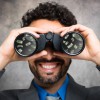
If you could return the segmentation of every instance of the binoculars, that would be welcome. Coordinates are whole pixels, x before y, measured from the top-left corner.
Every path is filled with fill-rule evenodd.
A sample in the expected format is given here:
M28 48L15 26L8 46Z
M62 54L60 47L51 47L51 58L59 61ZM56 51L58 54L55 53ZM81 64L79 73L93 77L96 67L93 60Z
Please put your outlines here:
M37 38L31 33L26 32L21 34L17 36L14 42L14 48L17 53L21 56L26 57L32 56L32 55L41 51L45 49L47 43L50 42L51 42L53 46L52 47L55 51L59 51L67 54L71 56L74 56L79 54L84 50L85 44L85 40L84 38L79 32L75 31L70 31L72 32L67 32L62 38L60 35L50 32L43 34L39 34L40 36L41 37Z

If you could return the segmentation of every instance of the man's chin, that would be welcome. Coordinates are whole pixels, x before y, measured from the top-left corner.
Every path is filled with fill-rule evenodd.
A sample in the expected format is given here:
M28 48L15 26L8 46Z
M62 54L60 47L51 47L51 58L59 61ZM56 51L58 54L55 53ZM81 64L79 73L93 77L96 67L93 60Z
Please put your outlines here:
M38 79L41 83L48 84L52 84L58 82L58 80L60 80L62 76L61 75L60 73L56 75L54 75L51 73L47 73L47 75L43 76L38 75L41 77L38 77Z

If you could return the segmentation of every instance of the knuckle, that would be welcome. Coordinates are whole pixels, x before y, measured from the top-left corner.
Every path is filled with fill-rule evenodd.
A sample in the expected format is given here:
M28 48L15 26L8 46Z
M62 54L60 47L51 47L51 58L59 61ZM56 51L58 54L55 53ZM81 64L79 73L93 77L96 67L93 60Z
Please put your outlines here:
M88 29L90 33L94 33L94 31L93 30L89 28L90 29Z
M13 31L12 29L10 33L12 34L18 31L16 30L18 29L13 29Z

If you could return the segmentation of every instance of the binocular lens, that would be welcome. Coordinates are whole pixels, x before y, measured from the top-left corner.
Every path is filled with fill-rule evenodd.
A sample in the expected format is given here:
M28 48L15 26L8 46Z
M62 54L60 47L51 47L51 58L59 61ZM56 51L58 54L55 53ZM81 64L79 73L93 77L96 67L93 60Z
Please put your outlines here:
M36 40L32 34L25 32L27 33L23 33L17 36L17 38L15 40L14 45L16 52L20 55L24 57L29 56L30 56L35 52L36 48L36 43L37 45Z
M85 41L82 35L78 32L69 32L66 34L65 35L62 40L61 47L62 45L62 50L66 53L73 56L78 54L82 52L85 46Z

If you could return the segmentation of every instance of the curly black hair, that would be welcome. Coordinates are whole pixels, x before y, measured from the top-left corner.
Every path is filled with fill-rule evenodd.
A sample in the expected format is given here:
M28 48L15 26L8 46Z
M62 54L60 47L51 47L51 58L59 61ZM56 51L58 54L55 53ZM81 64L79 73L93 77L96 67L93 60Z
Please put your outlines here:
M43 19L54 20L58 20L61 24L65 26L69 26L77 24L77 21L75 17L72 13L72 12L69 11L68 8L63 5L60 5L55 2L46 2L44 3L40 3L39 6L38 5L35 9L31 9L26 12L22 18L22 20L21 27L25 27L30 25L31 23L32 22L39 19Z

